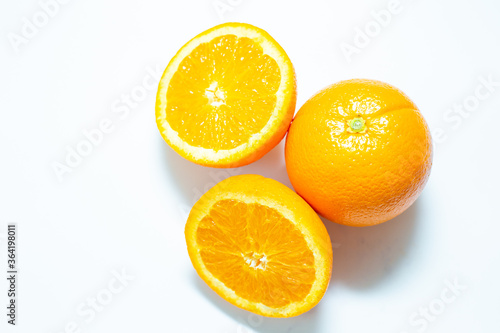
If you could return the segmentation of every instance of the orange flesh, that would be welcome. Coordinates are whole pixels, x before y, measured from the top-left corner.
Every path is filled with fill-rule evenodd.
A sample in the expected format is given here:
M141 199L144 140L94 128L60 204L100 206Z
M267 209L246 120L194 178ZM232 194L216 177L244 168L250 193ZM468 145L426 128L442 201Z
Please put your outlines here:
M314 256L301 233L294 224L284 217L275 209L254 203L248 204L241 201L228 199L219 201L213 205L208 215L201 220L197 230L197 243L201 257L206 267L211 274L242 298L274 308L285 306L296 301L302 301L309 294L311 287L315 280Z
M167 121L182 140L193 146L212 149L216 151L232 149L248 141L252 134L260 132L269 120L276 105L276 93L279 88L281 77L279 67L274 59L263 53L263 48L251 39L246 37L239 38L234 35L225 35L213 39L196 47L191 54L183 59L170 82L167 93L168 104L166 110Z

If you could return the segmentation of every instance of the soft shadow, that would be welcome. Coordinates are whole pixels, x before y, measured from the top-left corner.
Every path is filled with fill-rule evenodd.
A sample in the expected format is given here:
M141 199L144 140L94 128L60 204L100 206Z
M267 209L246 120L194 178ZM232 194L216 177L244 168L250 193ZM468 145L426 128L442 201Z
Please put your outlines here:
M293 189L287 174L285 160L284 155L285 143L285 139L284 139L267 154L257 161L247 166L241 167L241 174L258 174L268 178L271 178L278 181L292 189Z
M224 170L206 167L190 162L179 155L160 138L161 142L161 146L166 156L164 160L167 171L168 174L178 189L177 193L181 194L187 205L193 205L199 198L204 193L218 182L230 176L231 169Z
M188 205L193 205L198 199L203 194L216 184L221 181L233 175L250 174L257 174L280 181L282 183L292 188L286 170L284 158L284 140L263 157L257 161L249 165L243 167L227 169L223 168L215 168L200 166L185 159L179 155L172 149L160 138L162 146L166 155L165 162L168 173L179 190L178 192L182 195Z
M414 204L396 218L376 226L359 228L340 225L323 218L322 219L326 226L333 243L333 268L331 284L339 283L356 288L368 288L377 283L398 269L408 252L414 232L421 203L418 199Z
M242 328L234 332L284 333L292 332L297 333L312 333L319 332L318 319L321 304L301 315L290 318L272 318L256 315L235 306L226 301L218 295L194 272L192 275L193 284L198 291L202 294L215 306L235 320Z
M231 169L220 169L200 166L181 157L166 144L162 140L161 145L166 153L165 164L172 181L177 187L185 202L190 205L194 204L200 196L217 183L233 175L252 174L257 174L277 180L286 185L292 187L287 175L284 157L285 139L259 160L247 166ZM235 320L242 328L238 332L281 333L312 333L319 332L318 321L321 304L301 315L291 318L273 318L258 316L234 306L217 295L194 271L192 277L194 287L217 307Z

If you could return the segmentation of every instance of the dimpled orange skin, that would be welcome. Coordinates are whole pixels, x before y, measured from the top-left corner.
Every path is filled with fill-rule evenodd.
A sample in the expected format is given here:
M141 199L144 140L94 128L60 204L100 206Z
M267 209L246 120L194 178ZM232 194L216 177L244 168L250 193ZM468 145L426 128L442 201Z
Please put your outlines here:
M320 91L306 102L297 113L287 135L285 154L287 172L294 188L319 214L336 223L358 227L375 225L394 218L408 208L417 198L423 189L430 173L432 162L432 140L427 124L415 104L402 92L389 84L372 80L354 79L334 84Z

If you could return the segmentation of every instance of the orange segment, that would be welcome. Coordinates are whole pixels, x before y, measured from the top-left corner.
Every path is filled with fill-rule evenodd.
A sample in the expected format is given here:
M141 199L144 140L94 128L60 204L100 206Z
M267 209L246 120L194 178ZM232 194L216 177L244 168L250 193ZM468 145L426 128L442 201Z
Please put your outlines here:
M179 68L171 80L167 93L167 99L172 102L167 105L167 120L174 130L178 132L181 139L195 147L212 148L216 151L234 148L249 140L250 136L261 131L269 120L276 105L276 96L281 78L279 67L274 59L264 54L262 47L251 39L246 37L239 38L232 34L215 38L209 42L200 44L180 63ZM201 129L201 131L192 133L192 128Z
M295 78L293 68L286 54L276 42L264 30L245 24L230 23L215 27L197 36L185 45L172 60L167 67L160 83L158 91L156 116L159 129L166 142L181 155L192 161L203 165L221 167L245 165L261 157L282 139L290 123L295 107Z
M290 317L305 312L317 304L325 292L331 275L332 251L329 236L319 217L306 202L290 189L276 181L255 175L242 175L228 178L211 189L194 205L186 225L186 239L189 254L194 267L202 279L223 298L235 305L258 314L275 317Z
M312 253L299 230L276 210L259 204L248 204L235 200L221 200L212 207L209 214L200 223L197 234L197 242L200 247L200 255L208 270L229 288L235 291L238 296L254 302L260 302L269 307L281 307L302 299L308 294L315 279L314 257ZM234 272L241 272L237 276Z

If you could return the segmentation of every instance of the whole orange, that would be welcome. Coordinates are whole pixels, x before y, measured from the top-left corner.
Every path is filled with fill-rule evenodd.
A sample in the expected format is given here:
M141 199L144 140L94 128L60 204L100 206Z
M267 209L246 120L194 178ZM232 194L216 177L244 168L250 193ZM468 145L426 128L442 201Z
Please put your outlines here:
M432 142L428 127L417 107L403 92L388 84L375 80L354 79L334 84L320 91L306 102L297 113L289 130L286 142L285 154L287 171L294 189L319 213L333 222L353 226L367 226L379 224L397 216L410 206L420 194L429 176L432 163Z

